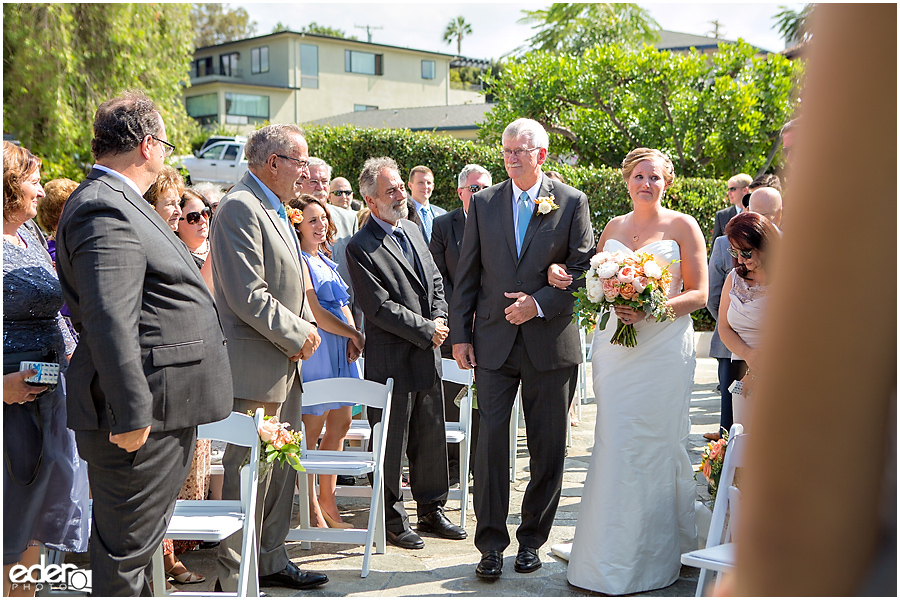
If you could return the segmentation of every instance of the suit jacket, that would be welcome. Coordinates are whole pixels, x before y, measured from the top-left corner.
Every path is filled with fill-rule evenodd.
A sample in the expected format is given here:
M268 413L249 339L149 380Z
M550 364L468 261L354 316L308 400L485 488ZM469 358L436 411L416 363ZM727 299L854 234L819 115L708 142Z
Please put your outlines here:
M417 210L416 205L411 197L407 199L408 215L408 220L409 220L417 224L419 229L426 241L426 243L430 243L425 233L424 226ZM434 204L429 201L429 205L432 209L435 220L440 216L446 214L446 210ZM445 296L449 300L449 294Z
M107 430L118 434L150 426L152 432L173 431L223 419L231 412L231 380L224 335L218 321L215 303L185 245L145 200L121 178L95 168L69 198L62 213L57 234L57 266L63 291L80 338L67 372L67 399L68 427L74 430Z
M733 204L726 208L716 212L714 222L714 226L711 239L715 240L718 237L724 235L724 229L727 224L737 213L737 209Z
M442 276L444 287L445 298L451 299L453 294L453 283L455 279L466 221L465 213L461 207L434 219L432 237L429 245L429 249ZM452 345L448 336L441 348L442 356L452 358Z
M523 241L521 255L517 257L512 208L512 182L508 180L476 193L471 198L452 299L450 324L452 343L473 343L478 365L495 371L506 362L520 327L529 357L540 370L552 370L579 364L583 360L577 326L572 321L574 298L571 290L559 290L548 285L547 272L551 263L562 263L574 278L573 287L585 284L581 276L589 267L589 261L594 252L593 235L586 196L576 189L543 176L538 196L553 196L559 208L545 215L534 214L529 222ZM534 297L543 311L544 317L535 317L518 327L505 320L505 309L514 302L503 293L521 291Z
M365 378L383 383L390 377L394 377L394 392L401 393L429 390L442 375L440 351L432 346L436 318L447 319L447 305L444 299L442 278L418 228L408 220L401 220L399 224L405 232L420 263L423 277L419 276L415 265L410 265L394 241L386 239L387 233L374 219L370 219L349 242L346 252L346 258L357 301L366 319Z
M709 282L707 308L711 315L718 321L718 313L723 285L728 274L733 268L733 260L727 251L729 244L728 238L723 235L714 240L713 247L708 264ZM720 339L717 324L710 342L710 356L714 358L731 358L732 354Z
M337 229L335 246L339 240L348 239L354 235L358 230L358 221L354 212L328 203L328 208L329 214ZM340 264L341 260L335 259Z
M228 343L234 386L234 397L266 403L284 403L295 377L299 382L301 362L294 363L289 359L300 351L314 325L314 319L306 299L301 263L296 235L287 229L253 177L248 172L220 202L210 233L210 251L215 294Z

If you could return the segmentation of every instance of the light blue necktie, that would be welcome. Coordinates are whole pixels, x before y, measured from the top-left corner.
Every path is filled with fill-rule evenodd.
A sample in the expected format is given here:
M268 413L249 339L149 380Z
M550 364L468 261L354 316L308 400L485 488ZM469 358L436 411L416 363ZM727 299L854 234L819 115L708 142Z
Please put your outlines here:
M432 231L433 217L428 207L424 206L420 207L420 212L425 233L426 241L430 241Z
M529 197L527 192L522 192L518 200L518 213L517 236L517 250L520 255L526 231L531 217L531 210L529 209L528 202Z
M285 209L283 204L279 203L277 209L278 214L282 221L287 227L289 232L291 229L290 223L288 220Z

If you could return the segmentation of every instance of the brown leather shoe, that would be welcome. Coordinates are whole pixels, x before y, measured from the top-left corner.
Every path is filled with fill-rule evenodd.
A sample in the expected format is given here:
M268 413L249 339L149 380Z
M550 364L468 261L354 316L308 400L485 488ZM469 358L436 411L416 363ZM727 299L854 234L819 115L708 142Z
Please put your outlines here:
M714 441L718 441L722 438L718 432L714 432L712 433L707 433L703 434L703 437L708 440L711 441L716 442Z

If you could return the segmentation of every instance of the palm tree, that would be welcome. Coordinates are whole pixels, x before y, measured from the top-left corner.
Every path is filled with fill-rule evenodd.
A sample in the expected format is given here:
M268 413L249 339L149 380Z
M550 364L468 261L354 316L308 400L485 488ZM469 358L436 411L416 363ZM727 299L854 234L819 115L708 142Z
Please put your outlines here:
M461 56L461 44L463 37L472 34L472 28L470 24L466 22L464 16L459 16L449 22L444 33L443 40L450 45L455 38L457 42L457 54Z
M809 28L809 18L816 4L806 4L802 10L798 12L790 9L784 6L778 6L782 10L773 17L776 22L776 28L785 40L786 48L799 43L808 41L812 38L812 33Z

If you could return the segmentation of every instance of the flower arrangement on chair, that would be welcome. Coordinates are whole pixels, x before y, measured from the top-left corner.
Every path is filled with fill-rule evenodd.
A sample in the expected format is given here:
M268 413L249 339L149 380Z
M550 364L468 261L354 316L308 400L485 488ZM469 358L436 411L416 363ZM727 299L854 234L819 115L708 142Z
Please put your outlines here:
M699 471L703 473L708 482L708 487L713 503L715 500L724 464L724 460L728 441L728 433L726 430L718 441L708 443L703 453Z
M300 458L302 434L289 428L290 424L286 422L280 422L273 416L266 416L258 428L261 445L260 469L261 474L271 469L276 459L282 467L286 463L295 470L301 472L305 471L300 462Z

